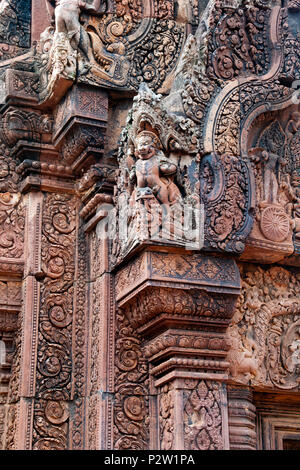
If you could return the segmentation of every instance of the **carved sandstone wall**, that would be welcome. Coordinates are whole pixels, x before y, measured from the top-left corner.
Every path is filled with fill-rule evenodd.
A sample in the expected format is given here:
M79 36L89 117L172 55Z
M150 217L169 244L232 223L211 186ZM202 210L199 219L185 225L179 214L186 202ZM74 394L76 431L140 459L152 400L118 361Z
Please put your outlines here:
M53 450L75 449L160 450L282 449L296 446L300 436L299 405L299 332L300 172L298 149L300 114L298 97L300 4L291 0L149 0L25 1L1 0L0 13L0 449Z

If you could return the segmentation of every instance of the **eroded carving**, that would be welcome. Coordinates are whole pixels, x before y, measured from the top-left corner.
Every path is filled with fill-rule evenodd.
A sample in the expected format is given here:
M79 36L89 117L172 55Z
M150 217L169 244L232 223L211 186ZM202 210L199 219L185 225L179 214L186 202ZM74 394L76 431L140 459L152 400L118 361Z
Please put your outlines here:
M228 356L232 378L240 383L274 387L278 389L295 389L299 387L299 303L298 295L299 285L299 276L281 267L273 267L265 270L259 267L249 270L245 269L243 276L243 285L242 294L229 330L229 339L231 346Z

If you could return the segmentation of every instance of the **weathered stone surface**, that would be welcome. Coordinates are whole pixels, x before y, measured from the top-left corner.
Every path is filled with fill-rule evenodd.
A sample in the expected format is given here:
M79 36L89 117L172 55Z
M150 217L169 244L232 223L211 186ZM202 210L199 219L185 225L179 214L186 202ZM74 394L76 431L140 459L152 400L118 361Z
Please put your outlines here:
M300 344L300 174L298 142L300 134L299 81L299 0L127 0L1 0L0 11L0 448L27 450L214 450L295 449L300 438L299 404Z

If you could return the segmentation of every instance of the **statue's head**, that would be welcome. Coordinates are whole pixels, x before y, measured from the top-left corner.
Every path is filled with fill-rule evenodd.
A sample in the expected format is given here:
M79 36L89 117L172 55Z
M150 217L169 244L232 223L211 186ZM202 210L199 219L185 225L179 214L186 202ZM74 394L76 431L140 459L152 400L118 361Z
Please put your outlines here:
M156 154L157 150L161 148L160 142L157 136L153 132L149 131L142 131L137 135L135 143L135 155L139 158L145 160L150 158Z

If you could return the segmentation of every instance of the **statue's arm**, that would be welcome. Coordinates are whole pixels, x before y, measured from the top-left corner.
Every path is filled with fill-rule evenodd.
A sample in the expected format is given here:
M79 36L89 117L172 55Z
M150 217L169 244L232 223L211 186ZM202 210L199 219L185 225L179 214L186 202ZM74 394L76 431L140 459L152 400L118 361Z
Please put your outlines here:
M160 164L160 170L162 174L166 175L166 176L175 174L177 170L177 166L173 163L169 162L165 159L163 159Z
M54 10L56 5L55 4L55 0L45 0L45 2L48 14L50 18L52 17L53 19L54 14Z

